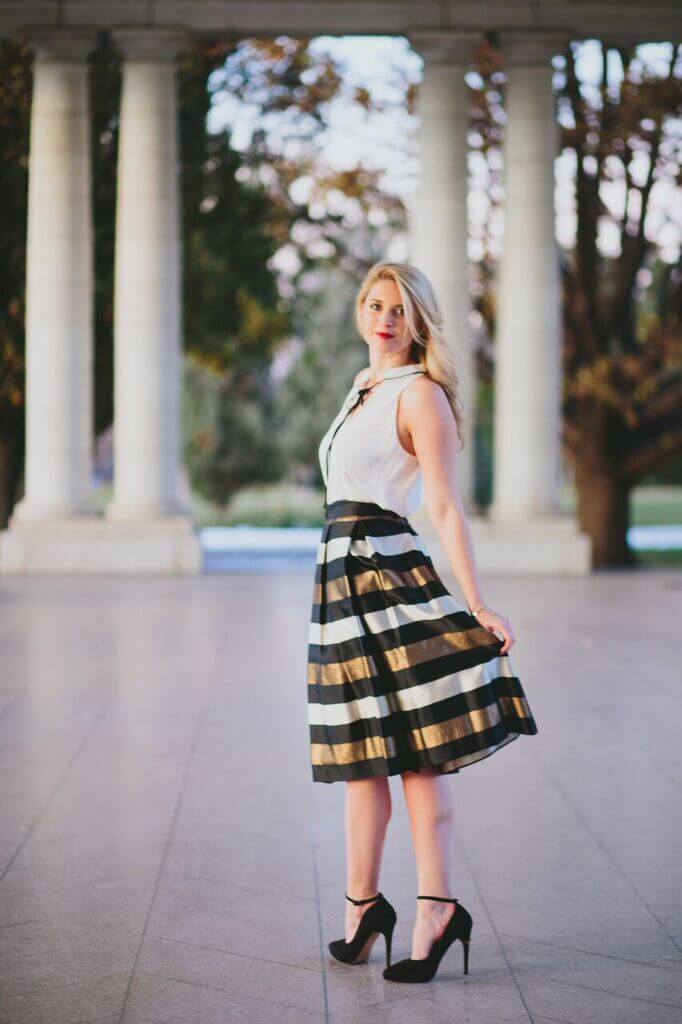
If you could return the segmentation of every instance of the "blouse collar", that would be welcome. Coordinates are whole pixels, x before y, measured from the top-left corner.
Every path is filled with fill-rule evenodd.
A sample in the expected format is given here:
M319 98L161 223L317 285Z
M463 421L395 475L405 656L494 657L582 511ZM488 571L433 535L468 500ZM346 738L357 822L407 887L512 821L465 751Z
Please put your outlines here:
M411 363L387 369L383 373L380 379L397 378L411 373L422 372L426 372L422 363ZM370 370L369 365L363 369L363 374ZM363 386L358 384L357 387Z

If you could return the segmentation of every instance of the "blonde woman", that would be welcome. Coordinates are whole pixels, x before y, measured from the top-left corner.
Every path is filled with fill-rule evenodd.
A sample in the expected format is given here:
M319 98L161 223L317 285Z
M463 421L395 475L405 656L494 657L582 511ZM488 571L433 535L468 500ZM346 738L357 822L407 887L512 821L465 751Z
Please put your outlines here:
M417 267L405 263L380 262L369 268L356 299L356 325L369 353L369 365L359 373L318 449L326 490L325 521L318 551L308 649L308 704L313 782L345 781L346 885L345 937L328 944L332 955L345 963L366 963L373 942L383 933L386 944L386 980L421 983L432 979L448 946L461 939L466 973L473 918L450 892L452 793L445 777L492 754L523 734L534 735L538 729L508 654L516 639L509 618L485 604L468 527L457 487L457 451L463 446L457 372L446 339L442 314L431 282ZM401 775L416 855L418 895L410 958L391 964L391 944L396 912L378 889L382 851L391 810L388 776ZM442 583L420 538L407 519L425 503L469 608L462 608Z

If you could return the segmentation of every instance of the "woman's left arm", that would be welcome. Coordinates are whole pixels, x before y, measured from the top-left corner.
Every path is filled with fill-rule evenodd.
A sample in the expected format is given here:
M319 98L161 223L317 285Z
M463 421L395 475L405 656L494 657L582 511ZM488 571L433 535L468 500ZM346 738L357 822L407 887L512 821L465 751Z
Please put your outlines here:
M402 422L408 431L423 475L427 510L470 609L474 611L485 604L479 579L471 534L459 494L456 475L457 468L458 438L455 420L445 392L436 382L425 377L414 381L401 395ZM483 626L505 639L499 654L506 654L516 640L509 619L489 608L485 608L476 617Z

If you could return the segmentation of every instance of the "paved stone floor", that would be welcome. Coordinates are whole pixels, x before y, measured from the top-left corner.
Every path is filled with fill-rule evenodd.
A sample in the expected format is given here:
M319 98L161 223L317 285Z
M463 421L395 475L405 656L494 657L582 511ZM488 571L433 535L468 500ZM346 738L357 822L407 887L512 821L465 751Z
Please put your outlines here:
M509 613L519 637L512 655L540 729L452 777L457 812L452 870L454 891L474 915L469 976L462 975L462 945L451 947L435 980L426 985L395 985L382 980L383 943L377 943L367 966L345 967L329 957L325 943L341 935L344 904L343 785L311 782L304 683L310 573L208 576L196 579L5 579L0 582L0 1021L4 1024L191 1022L195 1024L366 1024L516 1024L561 1021L573 1024L678 1024L682 1019L682 697L680 665L682 574L663 572L604 573L570 579L486 578L487 600ZM400 778L396 777L381 887L398 911L393 958L408 956L416 893L414 867Z

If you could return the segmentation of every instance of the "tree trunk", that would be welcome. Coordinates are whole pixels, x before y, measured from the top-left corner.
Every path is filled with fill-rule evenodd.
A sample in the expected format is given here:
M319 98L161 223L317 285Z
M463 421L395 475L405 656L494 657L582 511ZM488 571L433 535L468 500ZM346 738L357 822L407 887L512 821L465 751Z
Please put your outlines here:
M578 496L577 511L579 526L592 538L594 567L615 566L625 567L636 564L636 560L627 543L627 532L629 524L629 504L630 486L614 467L597 460L592 453L575 457L575 482Z
M19 482L23 452L21 443L17 440L0 437L0 529L6 528L11 513L17 498L17 490Z

